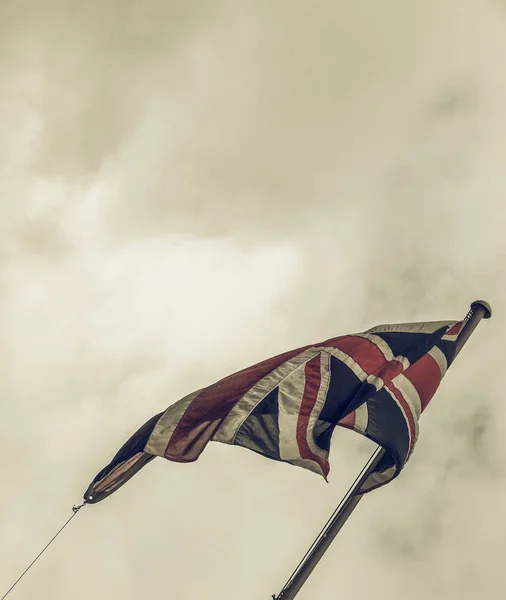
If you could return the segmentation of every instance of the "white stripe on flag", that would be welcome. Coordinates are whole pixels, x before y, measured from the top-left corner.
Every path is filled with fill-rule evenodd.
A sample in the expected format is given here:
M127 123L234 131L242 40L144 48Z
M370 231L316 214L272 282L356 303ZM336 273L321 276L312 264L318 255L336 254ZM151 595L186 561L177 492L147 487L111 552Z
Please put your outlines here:
M417 333L430 334L444 327L451 327L459 321L438 321L436 322L403 323L401 324L389 324L379 325L367 330L367 334L378 333L387 333L391 332L406 333Z
M461 326L459 327L457 332L453 334L450 334L446 333L441 339L445 341L454 342L457 340L464 327L465 323L466 322L461 322ZM449 328L448 326L448 331L451 331L452 327L451 325Z
M379 336L373 334L365 333L363 334L356 334L356 337L360 337L368 340L372 342L382 353L385 358L388 362L395 360L402 365L403 370L407 369L410 365L408 358L402 355L394 356L392 351L388 343Z
M409 379L402 373L401 373L392 380L392 383L401 394L409 407L416 422L419 418L422 410L421 401L418 391Z
M197 390L170 406L160 418L154 428L144 449L145 452L157 456L164 457L165 451L176 428L191 403L201 390Z
M411 403L407 402L409 410L413 418L415 431L412 432L409 419L405 409L393 391L389 387L385 386L384 390L385 389L389 394L398 407L406 422L406 428L408 432L409 438L409 447L413 448L416 441L418 437L418 418L417 418ZM405 401L404 394L399 391ZM392 380L392 384L396 387L394 383L395 380Z
M367 428L368 422L368 410L367 403L365 402L355 410L355 421L353 429L360 434L364 434Z
M363 493L372 488L385 483L393 477L395 473L395 466L393 466L381 473L379 472L373 472L366 480L360 490L362 494Z
M380 350L387 361L391 361L394 357L391 349L389 345L379 336L367 333L363 333L361 334L356 334L356 337L364 338L370 341L377 346L379 350Z
M312 471L320 475L324 474L320 465L313 460L301 458L297 437L297 428L300 410L304 394L306 380L305 373L305 369L302 364L298 369L295 370L279 384L278 402L279 451L281 460L283 460ZM318 454L322 454L320 449Z
M436 361L440 369L442 378L444 376L448 367L447 360L445 354L441 350L441 349L436 346L430 350L428 354Z
M291 373L279 386L278 404L279 448L280 458L287 461L300 460L301 458L297 441L297 425L305 387L305 368L299 368Z
M320 349L312 347L282 364L255 384L251 388L239 401L231 410L214 436L212 440L224 443L233 444L236 435L242 425L259 403L286 378L295 370L312 358L320 353Z
M361 382L365 381L368 377L366 372L360 367L356 361L347 354L341 350L337 348L327 347L323 347L319 349L322 350L337 358L350 368L354 374L358 377Z
M328 451L324 450L317 446L314 440L314 428L325 403L330 382L330 355L327 351L322 351L321 356L321 381L316 402L314 406L309 419L306 438L309 447L312 453L326 460L328 459Z

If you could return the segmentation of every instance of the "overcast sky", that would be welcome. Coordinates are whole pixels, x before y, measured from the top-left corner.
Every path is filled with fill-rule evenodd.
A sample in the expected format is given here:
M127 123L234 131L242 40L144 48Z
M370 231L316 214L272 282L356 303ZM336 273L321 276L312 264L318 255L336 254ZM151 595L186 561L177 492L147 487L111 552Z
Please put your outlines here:
M474 298L486 298L495 309L494 319L481 325L448 374L422 422L419 445L401 478L365 498L299 596L301 600L328 598L395 600L492 600L504 598L506 470L505 409L500 381L505 291L506 3L499 0L323 0L189 1L177 0L3 0L0 5L0 532L0 593L4 592L71 513L91 479L138 426L182 396L254 362L291 348L386 322L463 318ZM9 598L20 600L136 600L143 598L266 600L277 593L373 448L351 432L339 431L334 437L329 485L310 472L263 458L246 450L211 443L198 462L186 466L157 459L107 501L84 509Z

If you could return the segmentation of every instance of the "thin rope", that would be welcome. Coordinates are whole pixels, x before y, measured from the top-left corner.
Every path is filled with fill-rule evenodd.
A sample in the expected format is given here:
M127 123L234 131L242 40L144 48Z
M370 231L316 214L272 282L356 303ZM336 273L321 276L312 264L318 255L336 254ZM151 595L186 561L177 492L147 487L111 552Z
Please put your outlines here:
M25 570L18 578L0 600L4 600L17 585L26 574L37 561L41 556L60 534L67 526L70 522L76 515L79 511L86 503L86 502L78 506L72 506L73 514L46 545L35 558Z

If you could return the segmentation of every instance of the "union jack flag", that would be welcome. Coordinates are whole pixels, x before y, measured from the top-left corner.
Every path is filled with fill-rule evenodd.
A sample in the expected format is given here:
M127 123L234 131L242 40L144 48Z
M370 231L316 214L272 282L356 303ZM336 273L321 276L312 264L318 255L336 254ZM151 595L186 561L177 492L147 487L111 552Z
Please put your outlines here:
M258 363L188 395L151 419L132 436L109 464L95 478L84 495L87 502L98 502L112 493L155 456L178 462L195 462L210 441L242 446L270 458L306 468L328 478L331 436L336 426L349 428L369 438L385 449L385 455L363 486L362 491L368 491L386 483L398 475L411 455L418 436L418 422L421 414L433 396L455 355L457 338L464 322L443 321L434 322L380 325L361 333L337 337L293 350Z

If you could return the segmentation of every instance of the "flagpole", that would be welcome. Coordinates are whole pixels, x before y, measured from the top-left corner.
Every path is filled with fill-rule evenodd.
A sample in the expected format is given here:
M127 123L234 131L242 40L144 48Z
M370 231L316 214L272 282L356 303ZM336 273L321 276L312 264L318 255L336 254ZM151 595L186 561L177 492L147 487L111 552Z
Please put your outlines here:
M357 494L358 491L371 473L372 473L386 451L379 446L370 458L357 478L340 503L329 521L320 534L317 539L278 596L273 596L273 600L293 600L334 539L362 498L364 494Z
M460 351L478 325L482 318L487 319L491 317L492 311L490 304L485 301L477 300L472 303L468 314L464 322L464 326L457 339L455 356L457 356Z
M385 452L384 448L378 447L340 503L329 520L292 575L278 596L272 595L273 600L293 600L296 596L306 581L362 498L364 494L358 493L363 484L375 469ZM479 300L472 303L469 312L464 321L464 326L457 339L455 357L462 348L478 325L482 318L490 318L492 313L490 305L484 301Z

